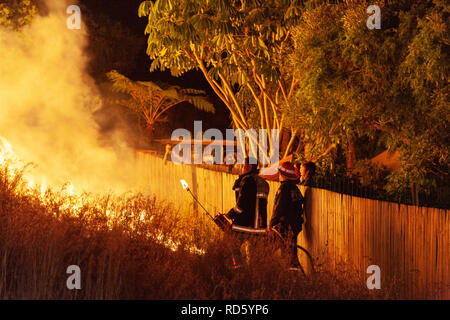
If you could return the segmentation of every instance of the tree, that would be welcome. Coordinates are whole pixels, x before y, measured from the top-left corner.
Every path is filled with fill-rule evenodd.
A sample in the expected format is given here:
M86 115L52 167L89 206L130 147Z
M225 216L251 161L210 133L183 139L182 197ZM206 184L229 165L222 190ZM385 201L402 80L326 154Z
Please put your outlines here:
M33 18L37 13L37 9L33 1L29 0L23 0L19 1L6 1L6 3L0 4L0 26L4 26L10 28L14 30L19 30L24 26L30 23Z
M389 178L392 183L388 186L393 193L401 188L405 188L412 183L422 186L427 186L439 184L448 186L450 179L449 175L450 159L450 105L449 101L450 87L449 77L450 71L450 5L448 1L434 0L424 9L424 14L416 16L414 27L405 55L399 67L399 89L409 94L411 104L404 107L403 116L399 134L403 138L397 145L402 155L402 170ZM406 14L402 21L407 21L412 18Z
M196 1L183 0L177 1L166 0L142 1L139 10L139 16L148 16L148 24L145 32L148 36L148 56L153 60L150 71L158 69L163 70L169 69L175 77L193 69L199 69L217 95L224 103L230 112L235 127L246 130L254 126L268 130L268 139L269 147L272 140L270 129L282 130L285 126L281 105L283 100L289 100L295 86L295 78L283 76L279 67L281 54L287 49L291 34L288 27L295 24L300 14L300 1L275 0L265 1L254 0L240 1L212 1L208 0Z
M159 84L148 81L133 81L114 70L107 73L107 77L113 83L113 89L119 92L124 93L129 97L116 101L120 104L134 111L145 120L146 124L149 142L151 142L155 123L164 119L163 116L168 110L183 102L188 102L197 108L204 111L211 112L215 111L214 107L205 95L205 92L197 89L187 89L176 86L172 86L165 84Z
M287 68L294 70L294 76L299 82L296 91L286 109L292 124L300 127L304 143L308 145L306 158L316 159L326 154L336 145L340 145L345 149L348 173L351 174L356 161L355 147L359 138L366 135L373 138L377 133L376 124L391 112L386 107L387 95L392 79L392 67L393 55L391 38L387 36L391 30L383 30L374 32L366 27L366 14L367 2L354 3L322 4L305 10L300 23L293 31L294 49L287 60Z
M449 149L449 116L448 89L449 59L448 55L449 35L448 5L441 0L420 2L406 1L385 5L381 1L377 3L382 9L382 30L369 30L366 26L367 15L365 10L370 3L365 1L333 4L320 4L306 8L298 25L293 28L293 51L285 56L286 68L293 70L298 85L290 102L285 109L293 126L298 126L307 147L301 156L311 159L317 159L329 152L334 145L346 153L347 173L351 175L357 158L357 149L368 143L381 145L388 149L399 150L401 155L401 170L390 175L386 189L397 192L408 188L410 183L429 185L433 179L448 179ZM368 151L361 160L372 156Z

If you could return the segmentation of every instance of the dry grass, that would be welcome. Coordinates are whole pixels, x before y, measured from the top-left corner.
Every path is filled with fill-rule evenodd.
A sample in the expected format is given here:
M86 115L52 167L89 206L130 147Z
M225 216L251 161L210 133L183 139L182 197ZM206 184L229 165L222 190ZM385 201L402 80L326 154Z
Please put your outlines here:
M4 167L0 175L0 283L0 299L361 299L382 298L365 287L365 277L344 270L334 275L325 267L319 267L313 277L306 277L300 274L286 271L286 261L277 257L271 245L266 243L257 244L253 249L250 263L237 270L231 268L231 245L228 237L220 233L212 223L200 217L188 217L169 205L159 203L156 199L137 194L127 194L120 196L103 196L83 195L79 197L72 197L60 192L48 191L44 194L28 190L19 173L8 177L8 170ZM66 270L69 265L78 265L81 269L81 290L68 290L66 286L67 275ZM195 246L205 249L205 254L192 254L189 249ZM170 250L168 239L179 243L177 250Z

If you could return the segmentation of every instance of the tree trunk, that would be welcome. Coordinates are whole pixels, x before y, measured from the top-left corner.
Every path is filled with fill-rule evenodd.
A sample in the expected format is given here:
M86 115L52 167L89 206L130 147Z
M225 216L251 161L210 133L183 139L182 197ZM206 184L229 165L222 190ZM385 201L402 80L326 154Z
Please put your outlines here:
M283 158L284 158L291 154L293 152L290 152L291 149L297 134L297 130L291 130L290 134L290 138L288 142L287 146L285 150Z
M311 153L313 145L311 142L308 141L304 143L304 157L306 161L312 161L313 158Z
M352 137L350 137L348 141L347 151L346 158L347 175L352 178L354 166L356 162L355 143L354 138Z
M152 142L153 138L154 128L154 124L152 123L147 123L146 131L148 144L150 146Z
M280 148L279 153L280 155L284 155L285 151L286 150L289 143L290 135L290 131L284 128L281 130L280 139Z
M302 136L300 135L298 139L298 143L296 147L295 153L297 153L297 154L303 151L304 147L304 136Z
M419 205L418 194L418 189L416 183L412 182L410 186L411 194L411 199L412 205L418 206Z

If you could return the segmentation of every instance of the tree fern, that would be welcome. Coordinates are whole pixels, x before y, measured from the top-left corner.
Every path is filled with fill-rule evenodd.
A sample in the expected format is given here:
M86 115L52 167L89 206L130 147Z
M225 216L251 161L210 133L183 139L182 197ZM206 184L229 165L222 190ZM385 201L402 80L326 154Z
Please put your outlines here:
M189 88L183 88L179 86L174 86L164 83L159 83L148 81L134 81L121 74L117 70L113 70L107 73L108 79L112 82L113 90L126 94L128 98L115 101L119 104L132 110L145 119L149 133L149 140L151 140L152 131L155 123L163 120L164 115L168 110L182 102L187 102L200 110L214 113L215 109L213 105L208 99L205 92L201 90Z

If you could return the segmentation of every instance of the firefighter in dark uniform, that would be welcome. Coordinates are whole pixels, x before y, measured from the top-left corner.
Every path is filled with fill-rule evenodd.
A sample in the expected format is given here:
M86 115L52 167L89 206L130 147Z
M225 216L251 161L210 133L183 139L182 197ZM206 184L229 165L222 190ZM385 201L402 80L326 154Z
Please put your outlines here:
M296 174L294 165L290 162L284 162L279 166L280 180L280 186L275 197L273 212L270 223L270 227L279 233L282 237L286 245L287 253L290 257L290 269L295 270L300 270L297 252L297 238L302 229L303 219L303 213L304 199L296 184L298 182L298 178Z
M236 206L229 211L226 216L233 221L231 228L235 237L238 241L239 247L239 251L245 251L244 255L248 263L249 259L249 242L256 241L257 237L266 235L267 221L267 199L269 192L269 185L264 179L260 177L256 159L252 158L246 158L245 160L243 172L235 182L233 187L236 197ZM233 257L235 265L240 265L242 258L242 254L238 254L236 249Z

